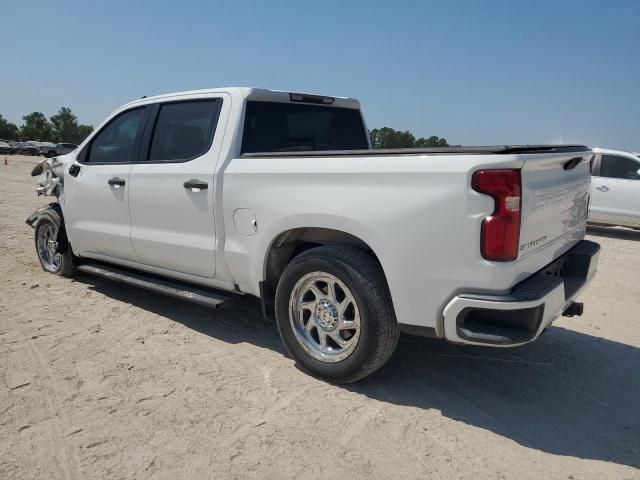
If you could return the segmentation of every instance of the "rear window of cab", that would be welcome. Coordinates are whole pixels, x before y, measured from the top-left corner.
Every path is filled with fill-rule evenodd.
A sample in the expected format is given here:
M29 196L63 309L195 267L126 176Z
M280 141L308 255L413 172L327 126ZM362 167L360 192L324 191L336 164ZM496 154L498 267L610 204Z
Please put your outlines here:
M367 133L359 110L355 109L326 106L291 103L283 103L256 101L247 101L241 153L301 151L353 150L368 149Z

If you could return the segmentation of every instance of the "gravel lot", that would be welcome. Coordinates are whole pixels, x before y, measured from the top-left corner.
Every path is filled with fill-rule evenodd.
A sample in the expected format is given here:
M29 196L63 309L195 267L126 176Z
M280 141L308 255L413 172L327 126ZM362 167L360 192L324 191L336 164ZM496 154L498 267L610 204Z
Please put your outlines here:
M329 385L300 372L281 346L274 324L262 319L256 299L241 297L218 312L86 276L70 280L42 273L34 251L32 230L23 219L48 200L35 197L33 180L28 174L36 158L9 156L7 167L0 158L0 376L0 479L27 479L348 478L573 479L640 479L640 231L594 228L588 237L603 245L599 273L583 296L585 315L579 318L561 318L538 342L521 348L504 350L462 347L427 339L403 337L392 360L383 369L361 383L344 387Z

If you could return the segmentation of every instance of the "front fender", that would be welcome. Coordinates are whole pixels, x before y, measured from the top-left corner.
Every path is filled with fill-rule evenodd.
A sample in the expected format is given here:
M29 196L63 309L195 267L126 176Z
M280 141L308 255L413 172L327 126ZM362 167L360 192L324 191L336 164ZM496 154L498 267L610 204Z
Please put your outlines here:
M60 205L56 202L53 202L48 205L39 208L30 215L24 222L35 229L37 226L40 219L44 216L54 217L56 223L61 222L58 226L57 234L58 252L63 254L69 246L69 242L67 237L64 223L64 219ZM55 216L50 213L53 209Z
M45 206L41 207L34 211L25 221L25 223L33 228L37 227L37 223L41 217L43 213L50 209L54 209L60 216L62 219L62 211L60 206L57 202L53 202Z

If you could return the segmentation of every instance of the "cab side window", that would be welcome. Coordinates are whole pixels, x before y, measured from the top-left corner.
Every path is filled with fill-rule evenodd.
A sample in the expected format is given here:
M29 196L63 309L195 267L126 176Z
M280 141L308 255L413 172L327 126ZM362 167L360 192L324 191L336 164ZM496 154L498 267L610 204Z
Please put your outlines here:
M640 175L638 172L640 169L640 162L624 157L612 155L602 155L600 163L600 176L603 177L623 179L640 179Z
M143 123L144 115L144 108L137 108L123 113L115 118L104 128L100 131L92 141L87 155L84 161L87 163L127 163L135 161L135 151L136 139Z
M186 161L202 155L208 151L211 146L218 117L219 107L221 100L217 99L208 99L204 100L166 103L160 106L150 145L148 159L150 161Z

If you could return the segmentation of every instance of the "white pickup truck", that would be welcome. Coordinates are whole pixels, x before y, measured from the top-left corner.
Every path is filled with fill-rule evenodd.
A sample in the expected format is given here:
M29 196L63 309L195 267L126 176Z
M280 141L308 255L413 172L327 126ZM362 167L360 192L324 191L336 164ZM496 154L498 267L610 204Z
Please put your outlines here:
M600 245L584 240L590 185L591 149L574 145L467 147L420 149L371 150L359 103L353 99L245 88L224 88L171 94L136 100L116 110L72 154L43 161L32 174L44 176L38 192L58 196L58 201L33 213L26 222L34 227L37 253L44 270L67 277L78 270L215 307L234 293L259 296L266 316L274 314L283 341L293 358L313 373L334 382L358 381L384 364L394 351L401 331L460 343L501 347L522 345L535 339L560 315L580 315L583 305L573 301L595 274Z

